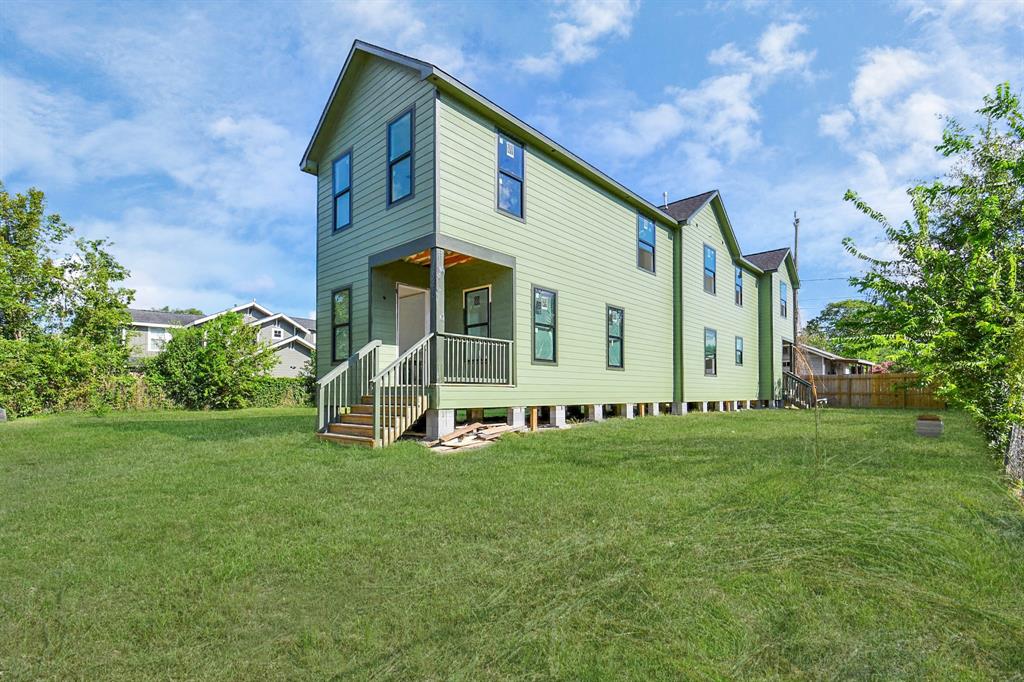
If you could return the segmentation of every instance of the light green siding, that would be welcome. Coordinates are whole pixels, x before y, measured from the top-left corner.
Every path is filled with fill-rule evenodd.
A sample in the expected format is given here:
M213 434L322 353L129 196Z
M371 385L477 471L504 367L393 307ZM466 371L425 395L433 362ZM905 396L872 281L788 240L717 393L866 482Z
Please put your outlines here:
M573 173L538 148L526 147L525 222L499 213L495 210L496 128L487 120L461 103L442 94L439 136L440 168L439 233L513 256L516 260L514 298L517 388L439 387L439 407L458 407L671 401L673 396L672 227L657 225L656 275L640 270L636 264L636 209ZM532 363L531 314L533 285L557 291L557 365ZM625 309L625 370L606 369L606 305ZM453 287L460 265L448 272L448 287Z
M772 273L772 303L774 351L773 382L774 393L776 398L781 398L783 365L782 360L782 341L786 341L792 343L794 339L794 323L793 288L784 263L777 272ZM785 282L787 287L787 316L782 318L780 302L780 282Z
M735 262L723 236L721 222L725 216L716 215L713 201L699 211L682 230L682 278L684 327L683 332L683 399L688 402L707 401L756 400L759 394L758 298L757 277L744 270L744 301L742 307L735 304ZM704 366L704 332L706 328L716 329L718 339L717 376L706 376ZM717 256L717 285L715 294L705 293L703 284L705 244L715 249ZM744 362L742 366L735 365L735 336L744 338Z
M374 57L366 57L345 77L354 79L332 117L326 120L314 159L318 162L317 293L317 342L318 376L331 369L331 322L330 299L332 290L352 286L352 350L356 350L370 340L369 317L370 275L367 256L432 232L434 215L434 88L412 70ZM414 196L389 208L386 204L386 129L388 121L414 104ZM337 233L333 231L332 161L350 147L352 151L352 226Z

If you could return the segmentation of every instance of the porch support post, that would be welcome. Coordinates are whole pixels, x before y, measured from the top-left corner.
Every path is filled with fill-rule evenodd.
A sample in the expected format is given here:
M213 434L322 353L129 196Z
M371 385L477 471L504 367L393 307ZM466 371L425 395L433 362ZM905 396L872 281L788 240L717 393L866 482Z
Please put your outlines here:
M565 405L558 405L556 406L550 406L549 421L549 425L558 428L567 428L565 410Z
M428 440L435 440L450 433L455 430L455 410L451 409L428 409L426 413L426 435Z
M525 407L509 407L507 410L507 416L506 421L509 426L518 427L525 427Z
M445 250L440 247L432 247L431 251L430 272L430 334L444 333L445 327L444 307L445 301L445 269L444 260ZM437 384L443 375L443 353L439 352L440 343L436 337L431 347L432 383Z
M688 408L688 404L685 402L673 402L671 408L671 413L674 415L683 415L687 414Z
M595 404L591 405L588 405L588 418L590 421L599 422L604 420L603 411L603 404Z

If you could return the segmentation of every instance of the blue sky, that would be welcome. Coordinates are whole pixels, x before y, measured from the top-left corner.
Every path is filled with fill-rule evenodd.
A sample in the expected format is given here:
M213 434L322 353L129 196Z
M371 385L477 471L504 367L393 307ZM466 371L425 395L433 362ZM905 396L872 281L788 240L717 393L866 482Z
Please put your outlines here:
M881 256L886 252L880 231L841 199L849 186L894 218L906 216L905 189L911 181L934 177L945 168L933 149L947 114L969 121L985 94L1007 79L1019 90L1024 82L1024 2L789 3L785 2L531 2L519 5L389 0L325 3L19 3L8 0L0 5L0 175L13 192L36 186L46 191L51 205L84 236L111 238L118 257L130 268L139 306L195 306L209 312L254 298L275 309L311 316L314 296L314 179L298 171L298 163L353 39L359 38L434 62L655 203L719 188L746 253L791 244L793 210L801 216L801 305L805 320L827 302L852 294L842 278L859 267L840 245L846 235Z

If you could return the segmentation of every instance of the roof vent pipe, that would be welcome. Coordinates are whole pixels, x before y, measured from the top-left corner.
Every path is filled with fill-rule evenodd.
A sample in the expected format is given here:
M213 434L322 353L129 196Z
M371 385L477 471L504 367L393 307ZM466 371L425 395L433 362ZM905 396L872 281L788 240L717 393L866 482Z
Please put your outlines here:
M668 192L666 191L667 192L663 192L663 208L667 208L668 204Z

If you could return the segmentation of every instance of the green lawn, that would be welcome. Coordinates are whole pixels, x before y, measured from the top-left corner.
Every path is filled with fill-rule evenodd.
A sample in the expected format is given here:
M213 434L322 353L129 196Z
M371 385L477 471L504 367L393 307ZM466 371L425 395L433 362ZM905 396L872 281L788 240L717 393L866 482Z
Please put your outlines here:
M767 411L616 420L566 431L511 437L485 449L439 456L407 442L386 451L349 450L313 439L313 411L280 409L216 413L173 412L36 418L0 425L0 680L31 678L135 679L406 678L420 679L921 678L1024 679L1024 515L966 416L950 412L943 440L918 439L910 412L829 411L822 413L823 458L814 456L812 412Z

